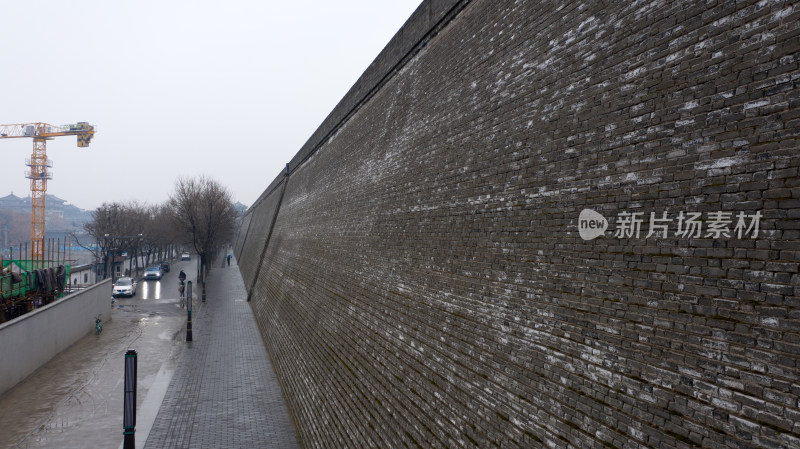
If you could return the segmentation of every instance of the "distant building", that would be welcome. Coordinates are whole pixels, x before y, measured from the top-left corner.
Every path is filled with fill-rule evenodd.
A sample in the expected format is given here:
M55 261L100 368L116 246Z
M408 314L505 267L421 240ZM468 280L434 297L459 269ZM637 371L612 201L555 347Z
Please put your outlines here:
M95 263L72 265L70 268L69 284L74 288L84 288L94 284L103 280L103 274L105 270L105 264L100 260ZM125 263L128 257L122 256L114 256L111 269L114 271L114 278L118 278L126 274L125 269Z
M247 206L242 203L237 201L233 206L234 210L236 210L239 215L242 215L247 210Z
M30 200L26 203L24 199L15 195L11 192L10 194L4 197L0 197L0 209L5 209L15 213L25 212L30 213Z
M98 278L96 273L95 264L85 264L83 265L75 265L70 268L70 275L69 284L74 287L84 287L96 283Z
M86 210L81 209L54 195L46 194L45 199L45 230L62 231L77 229L81 229L83 224L91 220L91 212ZM19 214L30 214L31 210L31 196L19 197L11 193L4 197L0 197L0 211L4 210Z

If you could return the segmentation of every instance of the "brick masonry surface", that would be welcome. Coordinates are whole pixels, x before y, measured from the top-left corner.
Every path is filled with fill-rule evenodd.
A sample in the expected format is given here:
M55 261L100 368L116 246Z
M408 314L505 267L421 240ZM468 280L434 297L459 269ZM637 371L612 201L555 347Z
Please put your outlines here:
M235 247L251 303L304 446L315 447L785 448L800 448L800 85L800 3L789 1L610 1L425 1L312 138L247 213Z

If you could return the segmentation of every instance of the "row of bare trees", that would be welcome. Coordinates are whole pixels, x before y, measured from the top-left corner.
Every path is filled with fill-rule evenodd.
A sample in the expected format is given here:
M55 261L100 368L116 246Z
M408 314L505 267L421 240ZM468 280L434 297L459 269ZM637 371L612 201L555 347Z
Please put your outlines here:
M117 255L126 252L129 256L129 270L138 269L139 259L143 260L145 265L169 258L170 252L179 247L192 250L200 256L202 266L208 268L215 252L232 239L236 214L230 191L210 177L202 176L198 178L179 178L175 184L175 190L164 204L149 205L136 202L122 203L105 203L92 212L92 219L84 225L84 230L93 238L95 242L81 242L82 246L97 245L96 256L106 259L110 254Z
M170 196L166 206L171 222L179 234L185 237L200 258L202 266L208 269L216 252L232 240L237 214L229 190L208 177L203 176L198 178L181 178L177 181L174 194Z

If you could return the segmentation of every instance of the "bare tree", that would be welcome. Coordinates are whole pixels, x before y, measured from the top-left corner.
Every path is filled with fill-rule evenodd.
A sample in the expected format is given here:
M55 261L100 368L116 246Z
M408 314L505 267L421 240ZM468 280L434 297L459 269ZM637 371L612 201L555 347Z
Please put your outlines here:
M168 226L157 227L153 225L155 211L159 211L158 207L143 205L135 202L124 204L115 203L109 204L105 203L92 212L92 220L84 224L84 229L97 243L97 251L92 250L96 257L103 257L107 271L111 256L117 257L127 252L128 258L128 269L132 274L139 269L140 256L146 256L148 261L153 251L160 251L159 245L162 240L160 234L170 234ZM78 243L87 248L93 248L85 243Z
M172 258L172 248L176 242L180 240L182 236L176 229L172 220L168 208L165 204L148 207L145 211L145 220L144 224L145 244L146 250L142 255L145 257L148 264L152 261L161 260L167 260Z
M4 239L11 243L19 243L28 241L30 237L30 213L24 214L0 208L0 244L4 244ZM2 249L6 249L4 246Z
M104 203L92 212L92 219L84 224L84 230L96 240L98 247L98 252L94 255L98 257L102 256L104 263L104 273L103 277L106 278L112 275L109 265L113 265L113 257L119 256L121 252L127 249L128 242L124 241L121 237L127 235L127 232L131 225L126 207L118 203Z
M179 178L176 182L175 192L170 197L167 204L170 216L178 229L184 232L191 245L200 257L202 266L208 269L209 263L215 252L219 247L230 240L232 236L236 214L230 192L220 184L208 177L202 176L198 178Z

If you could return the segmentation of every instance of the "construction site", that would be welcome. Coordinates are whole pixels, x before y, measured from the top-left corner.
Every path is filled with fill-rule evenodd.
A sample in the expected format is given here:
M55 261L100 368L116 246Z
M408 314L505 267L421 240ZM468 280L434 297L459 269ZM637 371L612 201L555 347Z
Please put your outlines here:
M55 301L70 293L70 270L74 263L71 251L72 242L67 239L45 239L45 200L48 180L52 179L51 169L52 164L46 153L46 142L60 136L77 136L77 147L88 147L96 129L85 121L56 127L46 123L28 123L8 125L0 125L0 139L29 138L33 140L33 150L30 158L25 161L29 168L24 175L30 180L31 202L31 241L9 248L7 257L0 252L0 265L2 269L0 276L0 324L18 317Z

